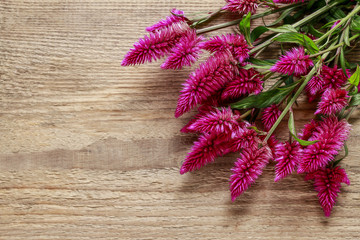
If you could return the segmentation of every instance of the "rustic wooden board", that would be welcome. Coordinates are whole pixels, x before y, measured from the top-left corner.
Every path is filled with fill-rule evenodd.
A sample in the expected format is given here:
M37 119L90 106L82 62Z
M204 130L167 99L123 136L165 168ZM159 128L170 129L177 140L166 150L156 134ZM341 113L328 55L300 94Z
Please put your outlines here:
M233 204L229 199L228 179L235 156L225 157L197 172L183 176L178 175L179 167L195 136L180 134L179 129L189 120L190 114L177 120L173 118L178 92L190 70L174 71L161 71L158 63L126 68L120 66L121 59L134 42L144 33L144 28L167 14L171 8L177 7L188 12L215 10L224 5L222 1L192 1L129 0L107 1L97 0L75 1L32 1L14 0L0 2L0 206L0 239L232 239L360 239L359 214L360 170L358 161L360 153L359 120L360 116L357 112L352 121L354 130L349 143L350 155L344 162L353 185L344 187L331 219L324 218L311 184L302 181L302 176L293 176L279 183L273 183L273 165L269 166L256 184ZM297 111L299 126L311 118L312 105L304 103Z

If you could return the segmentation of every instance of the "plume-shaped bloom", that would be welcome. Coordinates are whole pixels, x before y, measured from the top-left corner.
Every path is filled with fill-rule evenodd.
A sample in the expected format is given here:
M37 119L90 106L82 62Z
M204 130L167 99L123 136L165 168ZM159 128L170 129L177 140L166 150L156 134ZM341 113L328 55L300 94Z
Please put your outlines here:
M294 48L286 52L286 54L280 57L280 60L275 63L275 64L270 70L274 72L278 72L278 73L291 75L293 74L296 76L300 76L304 75L308 73L308 69L314 65L312 60L311 60L309 55L305 55L305 52L303 47L298 47L300 48Z
M264 126L265 131L269 131L278 118L281 114L282 112L278 107L278 106L274 104L264 109L263 112L261 120Z
M176 111L175 112L175 118L180 116L191 109L196 105L204 102L219 90L223 88L227 83L233 79L235 70L233 65L231 63L231 58L226 54L217 54L216 56L212 56L204 63L200 64L199 68L195 70L195 72L191 73L189 77L184 84L183 83L184 87L181 91L181 95L179 97Z
M301 133L299 135L301 139L306 141L309 140L310 137L312 137L313 133L318 126L318 121L317 121L313 119L310 122L310 123L305 124L304 128L303 128Z
M304 2L304 0L273 0L274 3L282 3L286 4L291 3Z
M204 44L204 49L212 53L226 53L230 52L233 56L238 62L243 63L249 56L249 51L250 51L246 41L243 35L235 34L225 34L227 35L215 36L209 40Z
M268 163L271 156L271 150L267 147L263 147L255 150L251 149L244 149L240 154L240 156L235 163L235 167L231 169L233 173L230 178L230 187L232 202L240 195L249 188L249 186L255 182L257 178L261 175L263 170Z
M341 110L346 106L348 105L348 100L349 96L347 91L342 89L334 89L336 90L331 89L327 89L323 94L321 98L321 100L318 105L318 108L315 114L319 114L330 115L338 113Z
M257 8L258 8L258 0L226 0L227 4L221 9L226 10L232 12L238 13L241 15L248 14L246 13L250 12L253 14L255 13Z
M335 117L331 116L326 118L321 121L317 122L309 141L319 141L311 145L310 145L303 149L303 155L298 167L298 173L306 173L315 171L321 168L326 166L329 162L333 160L335 155L343 148L344 142L348 139L350 132L350 126L345 119L340 121Z
M277 163L275 167L275 177L274 181L276 182L284 178L293 172L298 164L300 159L301 159L302 150L298 142L295 141L291 143L287 141L288 142L280 143L275 147L275 160Z
M261 78L262 80L262 75L257 71L253 69L246 70L241 68L240 70L239 68L239 74L235 75L234 79L226 85L223 91L221 96L222 100L233 100L238 98L246 94L257 94L261 92L263 88Z
M350 71L346 70L347 74L344 74L343 70L337 66L336 65L332 68L329 67L323 64L320 74L316 76L312 77L312 78L307 85L305 89L309 98L310 102L314 100L315 98L319 96L327 89L337 89L342 87L347 81L350 75Z
M180 69L184 66L190 66L198 59L204 44L204 37L196 35L196 31L192 29L189 33L180 38L178 43L172 48L170 56L166 60L161 66L161 68L166 69Z
M139 40L139 42L135 43L133 48L126 54L121 64L123 66L127 66L131 65L142 64L146 62L151 62L165 56L171 52L171 50L177 42L181 37L189 32L190 27L186 24L177 23L161 31L150 32L149 35Z
M209 134L205 133L204 135L200 136L198 141L195 142L191 150L188 154L180 170L180 174L184 174L184 173L198 169L207 164L214 161L217 156L223 155L223 143L226 141L225 137L217 134Z
M341 183L345 183L350 186L350 181L347 176L346 171L338 166L333 168L332 167L320 169L313 173L307 175L306 180L314 180L314 184L315 190L319 193L317 194L321 207L322 207L326 217L330 216L333 206L335 205L338 194L341 188Z
M166 29L166 28L171 26L176 23L180 22L184 22L188 20L187 19L185 16L183 11L179 10L178 10L174 8L174 9L171 10L172 15L169 16L164 19L161 20L157 23L151 26L146 28L146 31L151 32L158 30Z
M203 105L198 108L198 112L193 118L179 131L185 133L196 132L193 130L188 128L200 118L204 116L209 113L209 112L214 110L214 107L213 107L209 105Z
M239 152L244 149L248 149L248 150L252 149L254 150L258 148L258 146L261 142L260 138L255 130L250 128L250 124L249 126L240 127L235 130L231 132L231 138L227 141L226 146L226 151L227 153L232 152Z
M234 128L239 126L237 120L239 116L233 114L231 108L222 108L221 110L217 109L214 110L196 120L193 124L188 127L189 130L195 130L193 131L204 133L204 132L209 133L221 134L222 133L227 133L233 130Z

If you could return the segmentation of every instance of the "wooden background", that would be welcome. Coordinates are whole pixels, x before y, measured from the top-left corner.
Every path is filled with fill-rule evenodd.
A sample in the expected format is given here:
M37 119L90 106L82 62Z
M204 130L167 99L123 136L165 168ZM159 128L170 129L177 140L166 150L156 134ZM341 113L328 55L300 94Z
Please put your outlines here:
M1 0L0 5L0 213L0 239L242 239L359 239L360 191L359 145L360 141L359 112L351 121L354 130L349 142L350 155L343 163L353 185L344 187L331 218L324 217L311 184L303 181L303 176L293 176L274 184L273 165L269 165L257 183L234 203L230 201L228 182L235 155L223 158L195 173L179 176L179 167L195 136L181 134L179 130L187 121L191 114L175 120L173 116L179 89L191 70L161 71L158 63L126 68L120 66L121 59L134 42L145 33L144 28L154 23L175 6L188 12L215 10L224 5L221 0L188 1L142 0L85 0L43 1ZM296 117L300 125L310 119L312 106L302 101Z

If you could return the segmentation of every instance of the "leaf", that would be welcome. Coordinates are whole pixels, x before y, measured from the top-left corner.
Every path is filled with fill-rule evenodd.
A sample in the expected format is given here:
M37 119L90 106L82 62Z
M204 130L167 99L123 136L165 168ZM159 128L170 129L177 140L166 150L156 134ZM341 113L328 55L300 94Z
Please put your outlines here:
M350 107L355 106L356 106L360 105L360 94L357 94L353 96L352 97L349 104Z
M360 77L360 72L359 65L357 65L355 73L348 79L349 83L357 87L359 85Z
M345 49L341 48L340 55L340 64L344 74L346 75L347 74L346 72L346 68L347 62L345 58L344 50Z
M352 19L351 22L350 26L350 30L356 32L360 32L360 16L355 15Z
M257 27L251 32L250 37L250 41L253 43L257 39L264 33L268 31L268 28L263 26L259 26Z
M247 61L253 64L261 66L273 66L276 62L278 60L272 59L274 60L264 60L252 58L249 58Z
M292 111L288 112L290 113L288 124L288 126L290 133L294 139L300 143L300 145L304 146L308 146L313 144L319 141L306 141L298 138L296 132L294 120L294 115Z
M251 12L249 12L241 21L239 24L239 29L242 34L243 34L249 45L251 45L250 36L250 26L251 16Z
M323 33L314 28L312 24L311 26L309 23L308 30L309 28L309 33L318 38L322 37L323 35Z
M281 21L286 17L289 16L290 13L295 10L296 7L295 7L288 9L283 12L278 19L277 19L272 23L266 26L273 26L277 24Z
M347 46L350 46L349 35L349 26L347 26L344 31L343 33L344 35L344 41Z
M279 27L275 28L267 28L271 31L281 33L297 32L297 31L292 25L286 24L288 25L283 25Z
M277 104L281 102L288 94L292 92L299 82L295 82L294 84L285 87L281 87L263 92L257 95L253 95L239 101L230 105L232 109L238 109L257 108L264 108L269 106L273 104Z
M301 45L307 48L310 53L313 54L317 53L319 50L319 49L312 39L305 35L300 33L296 33L290 32L292 33L284 33L275 38L274 37L274 41L292 43L296 43Z

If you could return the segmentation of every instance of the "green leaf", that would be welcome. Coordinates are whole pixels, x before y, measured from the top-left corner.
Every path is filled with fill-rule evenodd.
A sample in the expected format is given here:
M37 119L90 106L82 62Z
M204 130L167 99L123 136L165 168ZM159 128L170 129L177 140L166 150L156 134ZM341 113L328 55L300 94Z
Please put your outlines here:
M340 55L340 64L342 68L343 72L346 76L347 72L346 74L347 63L347 60L345 58L344 50L345 49L341 48Z
M251 12L249 12L241 21L239 24L239 29L240 31L244 36L250 46L253 46L251 45L250 34L250 26L251 16Z
M291 25L286 24L288 25L283 25L279 27L275 28L267 28L271 31L281 33L297 32L297 30Z
M350 46L349 35L349 26L347 26L344 31L343 33L344 35L344 41L347 46Z
M350 107L355 106L356 106L360 105L360 94L357 94L353 96L352 97L349 104Z
M322 37L323 35L323 33L314 28L312 24L311 26L310 23L308 27L309 33L318 38Z
M313 54L317 53L319 50L319 49L312 39L305 35L300 33L295 33L291 32L293 33L284 33L275 38L274 37L274 41L292 43L296 43L301 45L307 48L310 53Z
M268 31L268 28L263 26L259 26L257 27L251 32L250 37L250 41L253 43L257 39L264 33Z
M260 66L273 66L276 62L277 60L274 59L270 60L271 59L267 60L263 60L254 58L249 58L247 61L253 64Z
M291 8L284 11L283 12L278 19L277 19L272 23L266 26L273 26L277 24L285 18L285 17L290 16L289 14L293 11L294 11L296 7L292 8Z
M308 146L313 144L319 141L306 141L298 138L296 132L294 120L294 115L292 111L288 112L290 113L288 124L288 126L290 133L294 139L300 143L300 145L304 146Z
M360 72L359 65L357 65L355 73L348 79L349 83L357 87L359 85L360 77Z
M355 15L352 19L350 26L350 30L356 32L360 32L360 16Z
M257 95L253 95L239 101L230 105L232 109L238 109L257 108L264 108L269 106L273 104L277 104L281 102L288 94L292 92L299 82L295 82L294 84L285 87L281 87L263 92Z

